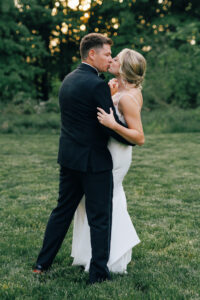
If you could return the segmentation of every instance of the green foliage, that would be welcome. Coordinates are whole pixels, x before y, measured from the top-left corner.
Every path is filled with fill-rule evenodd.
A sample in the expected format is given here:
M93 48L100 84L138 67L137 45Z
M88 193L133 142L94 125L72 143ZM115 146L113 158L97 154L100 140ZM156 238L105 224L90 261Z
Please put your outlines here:
M157 1L130 1L128 0L116 5L116 1L103 1L102 5L98 5L94 2L90 10L92 14L88 24L88 31L93 32L97 26L102 33L106 33L114 39L114 45L112 51L114 56L118 54L122 49L126 47L134 49L142 53L147 58L147 71L144 89L144 102L145 106L151 109L157 107L177 106L183 108L195 108L199 106L199 86L200 82L199 75L199 60L200 42L198 33L200 29L199 15L199 9L194 0L189 5L185 0L178 3L164 1L160 3ZM118 24L120 28L115 28L113 24ZM98 19L95 23L95 18Z
M152 108L160 106L166 106L170 105L185 108L194 108L200 106L200 90L199 92L200 77L196 75L200 72L200 50L198 47L187 45L183 45L178 49L173 48L166 46L159 46L147 55L147 62L148 64L144 92L145 105ZM162 41L161 45L164 45L165 40Z
M53 112L58 113L60 113L60 109L59 104L58 97L51 97L47 102L43 102L44 106L44 108L45 112L49 113Z
M40 56L44 55L43 43L40 38L33 39L28 29L24 25L19 22L18 15L18 10L13 6L11 5L6 8L7 9L3 8L0 23L0 39L1 37L0 50L1 54L0 61L0 93L1 101L10 101L15 98L19 98L19 96L23 94L23 98L21 100L26 98L34 97L34 98L38 97L36 86L33 84L35 77L42 73L44 71L42 69L32 63L27 63L27 57L30 61L34 61L35 56ZM32 46L33 42L36 46L33 50Z
M53 84L53 80L55 76L62 80L66 74L71 71L72 58L75 56L78 49L79 41L81 34L74 33L72 30L79 28L81 23L80 16L83 14L79 11L75 11L66 6L62 6L66 3L60 2L59 8L57 7L55 16L52 12L57 1L47 0L43 1L37 0L19 0L21 7L19 15L23 23L32 33L33 38L40 38L44 43L43 47L46 53L45 57L38 55L35 61L35 65L42 69L45 72L40 76L36 78L35 82L42 96L42 100L48 100ZM62 24L66 24L69 28L70 34L64 34L62 31ZM56 45L52 45L52 41L56 41ZM37 16L43 16L40 18Z
M194 0L167 1L147 0L136 1L128 0L124 1L112 0L100 1L92 0L89 7L85 12L80 5L78 10L69 8L67 1L47 0L18 0L18 7L14 6L13 0L1 1L0 36L1 40L0 47L1 54L0 63L0 93L1 101L7 102L13 100L16 104L21 96L21 102L27 101L31 98L46 100L55 95L55 82L63 81L64 76L76 67L80 63L79 44L82 36L90 32L98 32L109 35L115 43L112 49L113 56L117 55L123 48L128 47L141 52L147 59L147 74L144 89L145 106L151 109L156 107L173 105L186 109L198 107L200 102L199 87L199 65L200 39L199 35L200 27L200 10L198 1ZM85 31L79 28L83 24L87 27Z
M142 111L142 118L144 129L145 134L156 133L169 133L192 132L200 132L200 108L194 109L185 110L175 107L169 107L164 109L155 109L151 111Z
M52 97L47 101L42 101L36 104L35 101L30 99L26 101L22 102L17 105L10 103L7 105L1 105L0 114L1 114L0 125L0 133L23 133L52 132L59 134L60 130L60 112L58 98L56 97ZM152 133L166 133L189 132L200 132L199 122L200 124L200 108L184 110L174 107L168 107L170 108L149 110L144 108L142 112L142 120L145 134Z

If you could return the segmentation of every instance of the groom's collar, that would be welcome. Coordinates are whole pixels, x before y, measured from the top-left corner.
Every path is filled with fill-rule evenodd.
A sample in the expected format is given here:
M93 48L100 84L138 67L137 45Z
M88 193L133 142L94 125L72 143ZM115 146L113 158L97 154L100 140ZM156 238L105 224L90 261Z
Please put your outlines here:
M78 68L94 72L96 74L99 76L99 73L97 69L89 64L84 62L82 62L79 66Z
M85 62L82 62L82 64L85 64L89 66L94 69L97 73L98 74L99 74L98 70L96 68L89 64Z
M100 74L96 68L87 63L83 62L77 67L80 69L90 71L94 73L100 77L100 78L104 80L105 78L104 74Z

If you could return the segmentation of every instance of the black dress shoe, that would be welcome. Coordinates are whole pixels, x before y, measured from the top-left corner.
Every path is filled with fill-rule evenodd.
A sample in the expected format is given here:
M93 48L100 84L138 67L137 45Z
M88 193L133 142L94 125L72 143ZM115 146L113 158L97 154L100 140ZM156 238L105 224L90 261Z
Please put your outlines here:
M80 268L81 271L85 271L85 267L81 265Z
M40 265L36 265L34 269L33 268L33 273L40 274L42 274L47 270L43 269L44 268Z
M113 280L109 277L105 278L100 278L93 280L95 279L91 280L93 279L89 279L88 284L91 285L98 283L101 283L106 281L110 281Z

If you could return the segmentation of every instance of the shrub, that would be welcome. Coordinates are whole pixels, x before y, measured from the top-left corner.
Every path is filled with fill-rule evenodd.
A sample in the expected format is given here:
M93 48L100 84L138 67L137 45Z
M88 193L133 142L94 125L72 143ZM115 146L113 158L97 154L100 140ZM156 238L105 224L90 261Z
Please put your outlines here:
M150 108L162 106L168 107L170 105L177 106L185 109L190 108L197 108L200 104L200 93L199 89L200 83L200 78L198 74L200 73L200 57L198 47L191 47L191 45L184 45L178 49L167 47L163 47L163 50L158 53L158 49L149 53L147 56L147 67L148 65L144 89L144 95L145 105Z

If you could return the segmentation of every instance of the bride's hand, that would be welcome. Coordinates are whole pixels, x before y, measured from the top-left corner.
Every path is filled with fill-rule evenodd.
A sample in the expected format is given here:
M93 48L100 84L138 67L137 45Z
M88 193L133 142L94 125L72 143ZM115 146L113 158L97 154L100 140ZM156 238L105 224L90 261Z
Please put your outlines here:
M113 130L114 130L115 126L117 122L116 122L114 117L112 108L110 108L110 114L106 113L102 108L97 107L98 112L97 115L98 121L103 125Z
M118 92L118 80L115 78L111 79L108 83L109 87L110 87L111 94L113 97L114 94Z

